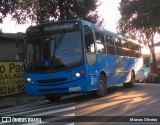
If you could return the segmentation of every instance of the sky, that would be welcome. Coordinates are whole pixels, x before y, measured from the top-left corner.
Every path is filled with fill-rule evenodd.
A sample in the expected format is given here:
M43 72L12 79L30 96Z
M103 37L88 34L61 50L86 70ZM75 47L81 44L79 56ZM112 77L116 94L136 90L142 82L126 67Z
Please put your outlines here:
M101 0L102 4L100 5L98 9L99 13L99 16L100 14L101 18L104 18L104 23L105 27L103 27L114 32L116 32L116 29L117 23L120 18L121 17L119 12L118 9L119 4L120 0ZM0 24L0 28L2 28L2 32L6 33L10 33L25 32L27 27L28 27L32 24L28 23L29 24L23 24L19 25L14 21L11 19L11 16L8 16L3 22L3 24Z
M119 4L121 0L101 0L102 3L98 9L99 13L99 15L103 18L104 18L105 23L105 27L103 27L111 31L116 32L117 32L116 29L118 21L121 17L120 13L118 9Z
M12 33L23 32L23 34L26 30L26 28L30 26L29 22L28 24L22 24L20 25L16 23L17 22L12 20L10 15L8 16L3 20L3 24L0 24L0 28L2 28L2 32L5 33Z

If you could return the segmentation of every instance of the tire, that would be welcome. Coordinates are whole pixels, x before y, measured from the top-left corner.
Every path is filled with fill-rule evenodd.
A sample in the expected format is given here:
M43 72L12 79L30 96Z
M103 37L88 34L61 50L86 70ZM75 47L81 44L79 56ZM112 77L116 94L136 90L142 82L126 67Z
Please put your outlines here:
M94 95L99 98L102 97L104 97L107 93L106 80L104 76L105 75L100 74L99 81L99 89L93 92Z
M123 83L123 86L126 88L133 88L135 85L135 75L133 70L131 73L131 81L127 83Z
M58 102L60 100L61 96L53 95L46 95L47 100L49 100L51 102Z

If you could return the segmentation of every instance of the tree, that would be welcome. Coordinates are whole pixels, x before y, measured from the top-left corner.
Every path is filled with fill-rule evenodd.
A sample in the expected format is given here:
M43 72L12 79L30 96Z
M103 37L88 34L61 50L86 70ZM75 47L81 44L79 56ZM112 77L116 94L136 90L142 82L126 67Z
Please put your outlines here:
M136 36L138 37L148 45L151 51L153 59L153 73L156 73L157 68L156 66L156 62L154 48L153 37L156 32L160 27L160 1L158 0L121 0L120 6L119 9L122 16L123 17L119 20L119 24L118 29L122 34L127 34L131 36L135 35Z
M1 7L0 8L0 12L2 13L2 17L1 15L0 20L3 20L7 15L8 14L12 15L12 18L18 22L19 24L24 23L29 19L33 21L33 22L40 23L51 21L63 20L70 19L83 19L93 23L97 23L100 25L102 24L103 20L99 20L99 17L97 12L96 11L97 6L98 8L99 1L97 0L1 0L0 3Z

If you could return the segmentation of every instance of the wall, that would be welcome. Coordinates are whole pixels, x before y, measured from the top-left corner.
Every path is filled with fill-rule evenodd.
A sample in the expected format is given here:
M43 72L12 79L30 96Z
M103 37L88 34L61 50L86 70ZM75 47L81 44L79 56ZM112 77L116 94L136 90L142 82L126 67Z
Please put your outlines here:
M9 95L23 93L25 92L24 77L23 73L24 69L23 64L23 48L24 34L20 34L20 36L16 34L6 34L2 33L1 35L0 33L0 96L4 96Z

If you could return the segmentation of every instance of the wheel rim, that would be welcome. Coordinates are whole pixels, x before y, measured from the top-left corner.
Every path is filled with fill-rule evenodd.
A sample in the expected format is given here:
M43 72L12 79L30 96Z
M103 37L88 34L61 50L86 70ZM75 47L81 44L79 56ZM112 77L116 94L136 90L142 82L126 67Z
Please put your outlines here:
M99 90L102 95L105 90L105 84L103 80L100 80L100 86Z

